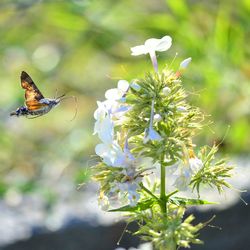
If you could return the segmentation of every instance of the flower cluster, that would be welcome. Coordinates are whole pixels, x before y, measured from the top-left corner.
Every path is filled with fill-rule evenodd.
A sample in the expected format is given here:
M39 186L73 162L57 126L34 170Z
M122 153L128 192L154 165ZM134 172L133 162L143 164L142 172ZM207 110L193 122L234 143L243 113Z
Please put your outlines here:
M200 185L206 185L217 188L220 193L226 187L230 187L226 180L231 174L232 167L226 165L225 160L216 160L215 155L218 149L215 145L210 149L204 146L198 151L192 141L198 130L203 127L204 116L200 110L188 103L188 96L183 87L181 77L192 58L187 58L181 62L176 70L165 68L159 73L156 52L167 51L171 47L172 39L168 35L160 39L148 39L145 44L131 48L133 56L149 54L154 68L154 73L147 73L143 79L135 79L130 82L123 80L119 80L117 88L106 91L105 96L106 100L102 102L97 102L98 107L94 114L95 121L94 134L97 134L101 142L95 148L95 152L100 158L100 162L93 167L94 179L100 183L100 190L99 201L103 208L110 211L121 211L129 213L131 221L137 221L140 227L136 234L142 235L145 239L151 241L157 249L164 249L175 250L178 246L189 247L191 243L201 243L197 238L197 232L205 225L199 224L195 226L191 225L193 219L192 215L183 221L184 207L191 205L202 205L210 203L200 199ZM174 166L178 166L174 174L176 177L173 183L173 190L166 190L166 170ZM186 198L175 196L179 191L187 189L197 192L197 199Z
M121 126L126 122L126 113L132 108L126 101L126 94L129 90L129 88L136 88L136 84L130 84L124 80L119 80L117 88L107 90L105 94L106 100L102 102L97 102L98 107L94 114L95 121L94 134L97 134L102 143L98 144L95 148L96 154L102 158L102 164L97 165L102 169L96 168L95 169L98 174L94 177L103 183L100 198L100 203L104 205L104 209L111 205L116 205L119 201L126 202L126 197L131 206L135 206L140 197L139 191L143 173L153 167L152 159L138 156L135 158L130 151L128 144L128 135L125 129L122 134Z

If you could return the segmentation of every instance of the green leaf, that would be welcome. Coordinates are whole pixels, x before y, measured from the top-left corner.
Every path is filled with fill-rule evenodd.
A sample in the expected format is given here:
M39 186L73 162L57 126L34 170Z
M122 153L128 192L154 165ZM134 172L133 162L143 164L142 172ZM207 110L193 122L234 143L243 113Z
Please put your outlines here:
M108 210L108 212L134 212L143 211L152 207L155 202L155 199L150 199L140 202L138 202L136 206L132 207L133 206L128 205L115 209Z
M192 205L190 206L195 205L204 205L215 204L219 204L215 202L212 202L204 200L192 198L176 197L171 197L170 196L169 201L172 203L176 205Z

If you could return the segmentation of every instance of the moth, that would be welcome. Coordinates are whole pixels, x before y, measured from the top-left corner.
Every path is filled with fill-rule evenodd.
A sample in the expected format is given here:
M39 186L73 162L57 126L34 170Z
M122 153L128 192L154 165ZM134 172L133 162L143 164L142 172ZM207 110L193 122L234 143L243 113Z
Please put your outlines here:
M43 115L49 112L50 110L58 105L65 95L52 99L53 98L45 98L35 84L30 76L24 71L22 71L20 76L21 80L21 85L24 90L25 88L25 105L21 106L22 107L17 108L17 110L10 113L10 116L25 116L31 118L35 118Z

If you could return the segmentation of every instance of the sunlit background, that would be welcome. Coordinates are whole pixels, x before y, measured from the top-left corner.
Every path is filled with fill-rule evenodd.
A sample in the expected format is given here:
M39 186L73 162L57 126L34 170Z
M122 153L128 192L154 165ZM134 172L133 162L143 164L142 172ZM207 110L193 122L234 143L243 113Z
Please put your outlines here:
M29 237L44 230L57 230L66 226L78 218L97 224L101 221L105 224L107 220L114 222L108 215L96 215L98 211L95 194L96 186L89 181L89 167L95 162L94 147L98 140L93 134L93 115L97 100L103 100L105 90L115 86L119 79L131 80L142 76L152 69L150 60L146 56L134 57L130 56L130 47L141 44L147 39L152 37L159 38L169 34L174 39L172 48L158 56L160 67L170 64L176 53L179 53L172 65L176 68L181 60L191 56L193 60L184 76L184 84L191 95L190 102L201 107L207 116L207 121L214 121L201 132L195 143L212 145L214 141L221 142L221 152L231 156L245 160L249 153L250 143L249 129L250 111L250 44L250 0L208 1L182 0L175 1L153 0L124 1L106 0L70 0L66 1L40 0L1 0L0 5L0 73L1 77L0 92L0 200L0 246ZM61 105L44 116L34 119L10 117L9 113L24 103L24 92L20 85L20 74L23 69L30 75L45 97L52 97L64 94L77 97L77 103L71 98L64 100ZM86 183L78 189L80 183Z

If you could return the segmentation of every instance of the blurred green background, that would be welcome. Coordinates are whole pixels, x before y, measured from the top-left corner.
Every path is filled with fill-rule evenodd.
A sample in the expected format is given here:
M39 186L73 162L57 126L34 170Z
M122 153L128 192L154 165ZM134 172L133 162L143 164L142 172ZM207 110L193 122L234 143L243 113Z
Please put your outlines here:
M190 56L194 58L184 75L184 84L191 95L190 101L202 109L214 123L204 128L196 142L210 144L223 139L226 134L223 144L224 152L238 155L248 154L250 146L249 127L250 113L250 60L250 1L246 0L209 1L181 0L166 1L154 0L123 1L107 0L70 0L66 1L38 0L25 0L7 1L1 0L0 5L0 73L1 77L0 92L0 115L1 119L0 130L0 196L5 198L17 193L40 192L51 204L61 190L53 191L58 182L68 181L74 186L89 179L87 168L91 163L97 138L92 136L94 123L93 114L96 107L96 100L103 100L105 90L116 86L118 79L130 80L143 76L145 72L152 70L151 63L148 57L131 57L130 47L141 44L147 39L152 37L159 38L169 34L173 39L173 45L171 49L158 55L160 68L170 63L177 51L178 56L173 65L176 69L180 61ZM73 99L64 100L59 107L42 117L32 119L9 117L9 113L24 103L24 92L20 85L20 74L22 70L27 70L45 97L51 97L65 93L69 96L75 95L78 100L77 117L71 121L75 111L75 104Z

